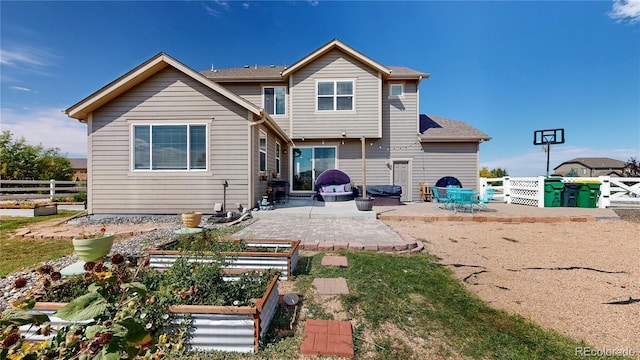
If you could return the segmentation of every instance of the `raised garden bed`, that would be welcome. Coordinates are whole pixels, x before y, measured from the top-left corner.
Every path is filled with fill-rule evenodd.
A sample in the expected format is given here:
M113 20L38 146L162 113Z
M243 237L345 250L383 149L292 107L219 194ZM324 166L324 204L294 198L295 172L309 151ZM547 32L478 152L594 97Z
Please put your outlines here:
M246 247L244 251L225 251L219 252L224 261L223 268L237 269L258 270L275 269L281 272L280 280L289 280L298 263L300 240L256 239L243 240ZM202 252L175 250L180 239L167 242L155 248L146 251L150 259L150 267L156 269L163 269L171 266L179 256L189 256L190 261L213 262L217 259L216 254L209 252ZM223 242L239 243L239 240L219 240Z
M169 312L174 315L173 323L181 327L184 320L189 322L189 337L185 344L189 350L226 351L248 353L257 352L261 340L265 335L277 309L279 297L278 286L278 278L274 276L267 282L265 293L261 297L252 301L253 305L241 306L177 305L169 306ZM37 302L30 312L39 312L48 315L50 327L55 329L74 324L86 324L92 321L70 321L54 316L55 312L67 305L67 303L53 302ZM31 341L40 341L52 338L53 334L46 336L36 333L39 327L30 325L20 326L20 334ZM235 277L239 276L242 271L236 270L228 270L224 280L229 281Z
M61 210L82 211L86 209L86 202L56 202L53 204L57 205L58 209Z
M76 335L68 351L120 355L133 351L141 354L148 349L147 355L163 355L166 344L183 344L186 350L211 350L241 352L255 352L268 329L278 306L278 278L273 271L250 271L238 269L224 269L217 263L194 263L182 258L165 271L155 271L143 265L135 265L120 254L115 254L110 265L101 261L85 263L85 274L64 279L48 265L38 267L40 277L29 291L30 295L13 305L28 310L13 310L6 319L18 325L21 338L38 342L41 350L62 355L66 351L65 336ZM28 280L17 279L13 286L23 287ZM112 334L103 340L102 332ZM57 335L47 329L58 329ZM37 358L45 353L33 354ZM155 343L158 348L148 347ZM40 350L26 347L32 351Z
M30 217L43 216L53 215L57 214L57 206L54 204L35 204L31 205L0 205L0 216Z

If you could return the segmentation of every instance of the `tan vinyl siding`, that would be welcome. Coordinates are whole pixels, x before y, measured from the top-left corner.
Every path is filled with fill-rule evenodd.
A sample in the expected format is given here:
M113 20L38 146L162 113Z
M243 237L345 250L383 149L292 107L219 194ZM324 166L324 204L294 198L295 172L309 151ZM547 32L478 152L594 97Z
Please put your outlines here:
M414 183L418 177L420 182L428 182L430 186L434 186L438 179L445 176L452 176L458 178L465 188L470 188L477 189L478 179L478 143L423 143L424 153L424 159L415 159L418 163L419 172L414 173Z
M293 114L293 138L340 138L343 131L347 133L347 137L358 137L363 135L369 137L379 137L380 102L379 95L380 82L377 72L339 50L333 50L324 55L293 74L292 104ZM354 90L355 98L354 105L355 111L316 111L317 102L316 80L349 80L354 80Z
M92 214L176 214L191 210L211 213L215 203L223 203L223 183L226 179L228 183L226 204L247 203L247 110L171 67L160 72L93 113L90 155L92 159ZM131 171L131 124L137 123L204 123L208 124L209 158L209 171L151 172Z
M414 159L411 163L412 182L411 189L403 189L403 193L408 194L412 194L406 199L419 200L419 182L423 182L416 175L422 168L421 161L416 161L422 157L422 149L418 139L417 129L418 113L418 85L417 81L408 81L404 82L385 82L382 95L383 103L383 133L388 134L386 138L392 159ZM400 97L389 97L390 84L403 84L404 95ZM392 179L392 168L388 169L387 182L390 183Z
M264 108L263 100L263 96L262 92L264 87L287 86L286 105L286 115L271 115L275 122L282 128L285 133L289 133L289 129L290 99L288 87L288 83L264 83L260 84L256 83L222 83L223 86L236 94L246 99L260 108Z

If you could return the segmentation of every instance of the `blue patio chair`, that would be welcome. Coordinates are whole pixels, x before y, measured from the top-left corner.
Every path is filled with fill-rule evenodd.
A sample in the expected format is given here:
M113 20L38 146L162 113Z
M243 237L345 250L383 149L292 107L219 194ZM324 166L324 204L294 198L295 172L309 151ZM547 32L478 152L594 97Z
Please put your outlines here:
M485 190L485 191L484 195L480 198L477 204L478 204L478 210L483 210L488 209L487 204L491 202L493 198L495 193L495 189L490 187Z
M448 197L446 189L437 187L432 187L433 198L434 204L437 200L437 204L433 206L435 207L433 208L440 208L443 206L447 209L451 202L451 199Z

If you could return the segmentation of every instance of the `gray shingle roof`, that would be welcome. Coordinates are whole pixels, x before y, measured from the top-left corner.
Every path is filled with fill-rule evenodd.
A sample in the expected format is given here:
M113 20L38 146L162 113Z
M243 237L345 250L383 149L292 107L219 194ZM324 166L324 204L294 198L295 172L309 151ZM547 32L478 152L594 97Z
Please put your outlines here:
M417 78L421 76L424 77L428 77L429 74L412 69L407 67L399 66L386 66L391 70L391 74L388 78Z
M246 82L257 81L284 81L285 79L281 76L281 72L285 70L286 66L249 66L243 67L200 71L201 73L211 80L219 82L234 81ZM405 67L397 66L391 66L387 67L392 71L388 79L408 79L406 78L416 79L421 76L426 77L430 75L428 74Z
M459 141L487 141L491 139L487 134L462 121L448 119L432 115L420 114L420 137L422 142Z
M604 157L581 157L566 161L554 168L554 170L558 168L563 165L573 163L578 163L582 164L586 167L592 169L621 169L627 164L623 161L618 160Z
M228 81L259 81L270 80L279 81L283 80L281 73L286 67L284 66L250 66L246 67L211 70L202 71L201 73L210 79L221 82Z

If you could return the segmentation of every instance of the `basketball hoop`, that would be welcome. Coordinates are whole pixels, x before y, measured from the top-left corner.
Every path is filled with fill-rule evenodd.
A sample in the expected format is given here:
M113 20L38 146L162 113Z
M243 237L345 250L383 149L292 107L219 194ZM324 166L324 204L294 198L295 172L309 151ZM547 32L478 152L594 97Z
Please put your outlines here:
M538 130L534 131L534 138L533 145L543 145L543 152L547 153L546 177L549 177L549 168L550 150L552 144L563 144L565 141L564 133L564 129L551 129L547 130Z

